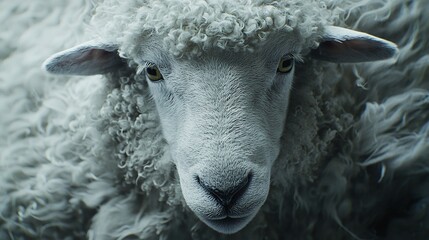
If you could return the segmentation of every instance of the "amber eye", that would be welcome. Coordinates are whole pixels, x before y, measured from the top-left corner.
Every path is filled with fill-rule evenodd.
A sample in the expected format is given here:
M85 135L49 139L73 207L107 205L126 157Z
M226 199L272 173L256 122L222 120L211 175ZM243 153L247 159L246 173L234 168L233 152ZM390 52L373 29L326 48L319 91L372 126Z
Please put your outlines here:
M277 72L284 73L288 73L293 69L294 63L294 59L292 58L285 58L280 60L277 70Z
M146 67L146 73L149 80L154 81L158 81L163 79L163 77L159 70L156 66L150 66Z

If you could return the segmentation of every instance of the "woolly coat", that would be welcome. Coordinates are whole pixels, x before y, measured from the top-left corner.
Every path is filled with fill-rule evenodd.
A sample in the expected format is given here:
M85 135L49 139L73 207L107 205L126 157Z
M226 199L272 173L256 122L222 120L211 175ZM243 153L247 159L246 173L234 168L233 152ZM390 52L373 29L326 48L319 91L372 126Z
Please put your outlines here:
M0 2L0 23L3 30L0 34L0 199L0 239L283 239L405 239L427 239L429 235L429 80L428 66L429 24L424 18L429 12L429 6L425 0L329 1L307 1L326 5L326 12L314 17L324 24L346 25L396 42L401 49L395 59L373 63L340 65L320 62L307 58L298 64L283 138L284 148L273 167L271 188L267 201L249 225L237 234L226 236L215 232L199 221L187 207L182 196L175 167L170 158L167 144L163 138L156 108L145 83L136 77L132 62L127 70L103 76L81 77L52 77L42 72L39 66L50 54L93 37L95 32L104 38L119 39L125 53L131 52L137 41L137 24L114 34L110 23L125 24L128 20L122 8L116 8L117 17L103 28L111 6L106 4L96 8L93 2L79 1L62 2L49 0L43 1ZM180 46L180 34L166 35L172 54L181 57L191 57L206 48L205 43L233 50L257 48L257 42L241 42L239 38L208 41L195 38L190 45ZM317 33L301 27L306 46L311 47ZM165 26L153 31L164 35ZM85 26L95 14L90 26Z

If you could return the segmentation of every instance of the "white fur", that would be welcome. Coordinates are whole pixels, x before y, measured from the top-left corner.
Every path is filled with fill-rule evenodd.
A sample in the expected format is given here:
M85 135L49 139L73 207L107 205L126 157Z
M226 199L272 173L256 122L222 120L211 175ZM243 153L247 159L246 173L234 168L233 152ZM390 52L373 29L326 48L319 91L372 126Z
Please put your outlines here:
M423 15L427 7L423 1L408 2L388 0L385 4L355 1L309 1L290 9L320 4L302 15L311 20L291 31L262 38L251 44L240 45L240 37L224 41L222 26L209 46L184 38L185 48L179 46L180 35L168 35L175 26L156 25L156 11L150 13L153 21L142 27L140 15L145 8L161 9L166 3L139 8L144 1L127 2L114 10L115 1L107 1L95 9L89 4L73 2L64 6L54 1L3 4L11 9L7 19L20 26L31 21L35 30L24 27L9 36L2 34L8 46L2 55L0 82L0 111L9 113L1 118L0 163L0 239L127 239L217 239L226 237L209 229L199 219L218 231L226 233L240 232L228 237L235 239L303 239L375 238L399 239L412 233L417 240L427 238L427 168L428 140L427 89L427 76L428 60L424 57L427 41L412 41L414 36L429 40ZM79 39L59 35L58 39L46 38L41 42L28 43L26 36L39 34L38 28L56 32L67 27L54 25L59 19L74 19L82 4L90 15L95 12L97 16L93 22L98 27L112 15L101 35L107 42L117 42L121 56L128 58L129 67L122 66L104 77L66 78L43 75L38 67L48 53L38 54L41 45L51 45L49 52L59 51L64 43L70 46L94 36L82 34L81 25L67 26ZM332 34L322 25L334 22L340 24L345 20L335 14L340 11L335 5L347 10L348 22L362 23L356 27L402 44L397 59L366 64L337 66L311 60L305 53ZM223 215L222 209L193 178L196 174L209 185L224 189L238 184L249 171L253 173L251 184L232 209L232 213L246 218L236 224L217 224L209 219ZM290 53L296 57L303 55L304 63L297 63L295 71L288 74L276 73L278 61ZM136 74L137 70L152 64L158 65L166 81L156 82L146 81L144 73ZM402 33L406 24L413 22L423 31ZM416 15L389 14L405 7L413 8ZM367 91L352 85L359 79L367 80ZM325 3L328 9L312 18L310 13ZM319 17L326 17L320 28L309 30ZM148 37L142 37L147 25L156 28ZM28 16L39 14L44 21L26 20ZM20 35L29 48L12 41ZM398 29L379 28L378 17L386 25ZM65 22L85 22L86 14L75 20ZM275 27L255 32L282 31ZM55 73L74 73L56 67ZM143 30L135 33L140 23ZM254 38L241 38L246 43ZM190 11L190 16L202 11ZM42 15L39 9L48 9ZM59 59L54 57L48 63Z

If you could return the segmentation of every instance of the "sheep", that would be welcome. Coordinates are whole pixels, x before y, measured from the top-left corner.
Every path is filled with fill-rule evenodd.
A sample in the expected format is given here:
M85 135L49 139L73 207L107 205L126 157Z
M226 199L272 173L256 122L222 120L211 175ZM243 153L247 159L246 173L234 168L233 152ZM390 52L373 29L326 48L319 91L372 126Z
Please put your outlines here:
M412 2L388 1L388 9L374 3L307 1L155 1L123 1L105 0L89 11L93 15L92 24L99 33L98 38L53 55L44 62L43 68L52 74L83 75L82 80L58 88L34 105L35 111L18 109L5 122L11 130L2 133L8 145L2 144L1 166L6 170L1 179L1 239L41 238L46 239L217 239L221 238L252 239L313 239L376 238L399 239L410 234L421 240L428 236L427 192L428 117L428 93L424 82L427 72L405 68L416 78L401 84L404 77L395 66L418 58L421 66L427 66L427 60L400 41L404 50L399 51L392 42L364 33L332 25L346 20L338 19L344 6L349 8L348 16L365 11L372 17L387 14L401 22L416 20L394 12L405 6L414 7L421 16L429 8L421 1ZM366 78L370 78L368 90L358 92L347 80ZM388 59L396 55L397 59L359 65L336 65L322 62L351 63ZM388 79L402 86L388 90ZM11 94L9 102L23 96ZM402 37L392 36L404 41L414 33ZM103 78L85 77L102 73ZM371 17L358 19L363 22Z

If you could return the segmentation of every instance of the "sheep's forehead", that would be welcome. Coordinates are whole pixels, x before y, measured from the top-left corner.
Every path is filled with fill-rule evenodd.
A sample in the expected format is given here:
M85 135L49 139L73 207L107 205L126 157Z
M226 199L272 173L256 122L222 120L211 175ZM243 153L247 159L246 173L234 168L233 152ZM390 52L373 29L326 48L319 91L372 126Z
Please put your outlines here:
M293 32L302 38L302 42L305 47L311 47L320 31L320 27L330 21L331 14L327 13L325 3L320 0L312 0L308 1L294 0L283 1L261 0L252 1L240 0L236 1L226 0L155 0L148 1L142 0L128 0L124 1L107 0L98 8L94 19L95 24L108 30L103 35L112 38L124 46L135 46L147 36L153 34L162 36L163 45L174 55L197 55L208 49L215 48L227 49L237 51L247 50L251 51L266 40L272 32Z

